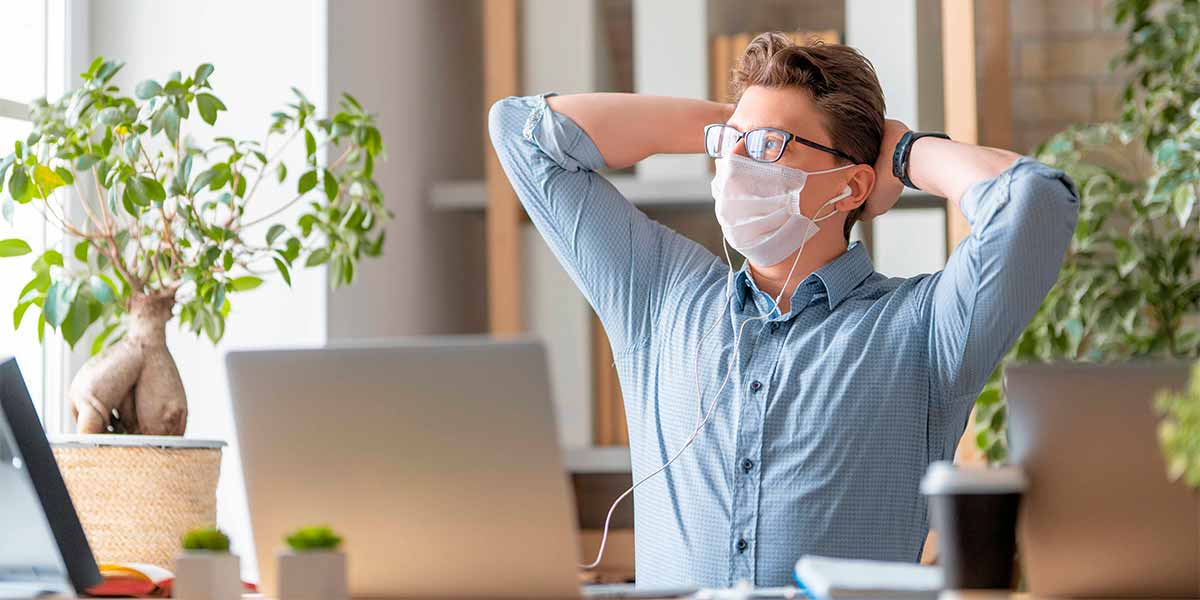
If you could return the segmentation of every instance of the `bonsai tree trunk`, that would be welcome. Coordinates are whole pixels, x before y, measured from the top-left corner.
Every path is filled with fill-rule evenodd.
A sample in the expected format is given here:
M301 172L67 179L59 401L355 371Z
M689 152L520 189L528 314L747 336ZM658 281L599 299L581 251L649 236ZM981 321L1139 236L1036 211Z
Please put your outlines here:
M133 294L130 301L130 309L126 317L127 335L87 361L72 381L67 396L77 423L77 433L126 433L156 435L183 435L187 418L186 396L176 365L166 346L165 325L172 317L174 292L154 295Z

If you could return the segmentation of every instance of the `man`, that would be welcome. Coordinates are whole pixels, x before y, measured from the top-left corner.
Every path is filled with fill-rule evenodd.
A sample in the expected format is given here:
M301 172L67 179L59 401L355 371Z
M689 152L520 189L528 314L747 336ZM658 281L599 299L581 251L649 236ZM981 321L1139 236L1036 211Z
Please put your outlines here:
M732 75L737 105L623 93L510 98L495 103L490 114L490 132L502 165L534 224L598 314L611 341L625 401L635 482L656 471L700 431L674 464L636 489L636 561L638 585L789 584L795 561L804 554L900 561L917 560L929 525L918 482L929 462L951 458L977 392L1034 313L1054 281L1074 227L1078 199L1065 175L1014 153L930 137L902 140L908 128L885 118L883 95L871 64L853 49L839 45L796 46L779 34L763 34L750 43ZM651 220L625 200L596 170L627 167L653 154L707 152L716 158L715 208L726 239L748 262L732 274L725 262L697 244ZM973 228L939 273L897 280L876 273L862 244L846 245L853 220L881 215L897 202L903 185L891 166L900 142L902 170L914 186L958 203Z

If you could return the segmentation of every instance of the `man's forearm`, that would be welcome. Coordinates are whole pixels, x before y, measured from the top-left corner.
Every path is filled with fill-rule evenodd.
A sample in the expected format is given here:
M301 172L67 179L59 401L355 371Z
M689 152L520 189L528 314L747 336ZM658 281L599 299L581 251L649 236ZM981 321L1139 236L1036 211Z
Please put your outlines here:
M702 128L709 123L724 123L733 112L733 105L701 100L619 93L588 93L547 98L551 109L573 120L589 135L610 168L622 168L630 166L654 154L683 154L704 152Z
M927 137L916 141L911 150L908 175L914 184L921 189L935 195L945 197L958 205L967 189L975 183L996 177L1015 162L1021 156L1011 151L973 145L937 138Z

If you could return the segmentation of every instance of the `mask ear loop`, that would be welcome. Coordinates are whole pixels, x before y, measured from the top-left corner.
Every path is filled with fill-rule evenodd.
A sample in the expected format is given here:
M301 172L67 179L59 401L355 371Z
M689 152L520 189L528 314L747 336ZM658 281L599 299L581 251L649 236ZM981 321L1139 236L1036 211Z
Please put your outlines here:
M586 564L577 564L579 568L590 570L598 566L602 560L606 546L612 516L619 505L625 498L644 483L668 469L696 440L715 412L717 401L727 385L733 370L732 365L736 365L740 359L740 342L746 326L755 321L762 321L765 327L765 320L777 309L780 301L787 288L809 236L807 227L803 239L780 293L775 297L773 310L765 316L747 318L735 332L731 363L721 384L692 434L670 459L654 471L637 481L614 500L606 516L601 539L596 558L593 562ZM718 318L702 336L697 346L695 365L698 416L703 407L702 393L699 382L699 370L700 349L707 338L724 319L731 306L733 294L733 270L726 241L722 238L723 248L727 264L730 270L726 282L727 297L723 309ZM824 204L823 208L843 199L852 193L847 185L842 193ZM837 210L819 219L810 219L812 224L825 220L836 214Z

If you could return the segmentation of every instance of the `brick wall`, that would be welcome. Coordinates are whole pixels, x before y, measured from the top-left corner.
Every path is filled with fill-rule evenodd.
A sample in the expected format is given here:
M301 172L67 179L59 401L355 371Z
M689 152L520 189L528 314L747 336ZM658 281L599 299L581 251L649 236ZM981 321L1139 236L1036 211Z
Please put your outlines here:
M1125 47L1124 33L1116 29L1106 0L1010 0L1012 37L1010 72L1012 92L1013 150L1029 152L1052 134L1072 124L1113 120L1119 116L1120 99L1126 75L1112 72L1108 62Z

